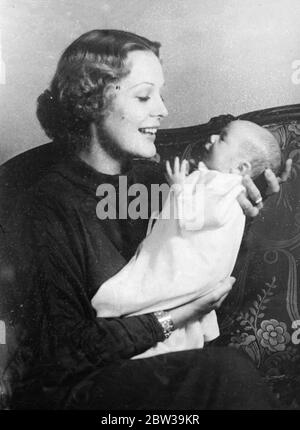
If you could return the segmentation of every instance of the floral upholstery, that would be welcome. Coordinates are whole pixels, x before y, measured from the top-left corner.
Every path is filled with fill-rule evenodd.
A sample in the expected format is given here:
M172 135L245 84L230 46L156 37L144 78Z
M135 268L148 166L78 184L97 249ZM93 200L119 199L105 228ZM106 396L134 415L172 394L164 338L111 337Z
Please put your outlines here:
M268 110L241 116L240 118L252 120L268 128L276 137L280 143L284 161L291 156L293 163L291 178L282 186L279 194L268 198L261 213L251 224L247 230L234 272L237 280L232 291L219 312L221 335L213 344L224 345L242 350L249 356L285 407L300 409L300 290L299 286L300 236L300 105L279 109L272 111ZM200 152L199 147L207 138L206 129L199 139L182 147L177 143L176 153L170 150L170 156L178 155L190 157L197 163ZM216 128L210 126L210 132L219 132L220 122ZM223 125L232 117L223 117ZM168 155L163 147L164 160Z
M268 200L262 213L253 223L247 235L247 249L241 253L236 269L237 283L234 293L235 297L228 300L222 316L222 337L219 342L244 350L251 358L275 391L285 404L300 409L300 295L299 282L300 240L300 142L300 124L293 121L284 124L268 126L280 142L285 159L290 156L293 160L292 176L289 181L283 185L279 194Z

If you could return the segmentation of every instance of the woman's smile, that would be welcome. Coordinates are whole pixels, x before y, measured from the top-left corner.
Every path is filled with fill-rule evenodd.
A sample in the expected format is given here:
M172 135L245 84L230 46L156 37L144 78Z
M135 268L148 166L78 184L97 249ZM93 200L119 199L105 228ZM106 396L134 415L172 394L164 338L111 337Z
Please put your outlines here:
M154 137L156 136L157 128L153 128L149 127L147 128L140 128L139 130L142 134L151 135L149 136L154 136Z

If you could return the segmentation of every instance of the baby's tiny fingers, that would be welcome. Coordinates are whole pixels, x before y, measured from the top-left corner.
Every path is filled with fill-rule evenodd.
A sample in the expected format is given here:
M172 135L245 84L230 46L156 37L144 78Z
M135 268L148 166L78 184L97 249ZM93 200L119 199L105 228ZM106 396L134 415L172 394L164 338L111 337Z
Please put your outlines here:
M179 173L180 167L179 157L176 156L174 162L174 173L177 174Z
M180 168L181 174L184 174L182 175L186 176L188 172L188 164L187 160L183 159L185 160L182 160Z
M190 169L190 164L188 160L184 160L186 161L185 168L185 174L188 175L189 175Z
M167 159L166 164L166 170L169 177L171 177L173 173L170 165L170 163Z

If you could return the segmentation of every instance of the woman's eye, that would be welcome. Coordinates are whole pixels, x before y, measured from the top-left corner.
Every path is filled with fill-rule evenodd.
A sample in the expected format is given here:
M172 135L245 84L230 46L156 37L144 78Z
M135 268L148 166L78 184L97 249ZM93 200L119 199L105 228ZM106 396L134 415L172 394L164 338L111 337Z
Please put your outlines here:
M137 97L139 101L144 102L148 101L150 98L150 96L146 96L144 97L138 96L140 97Z

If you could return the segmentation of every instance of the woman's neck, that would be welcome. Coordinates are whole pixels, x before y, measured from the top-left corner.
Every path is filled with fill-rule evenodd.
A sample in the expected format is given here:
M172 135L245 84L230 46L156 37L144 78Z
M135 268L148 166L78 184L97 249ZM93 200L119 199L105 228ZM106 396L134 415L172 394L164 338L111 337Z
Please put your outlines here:
M124 169L124 167L127 163L127 160L119 158L115 158L102 146L97 137L92 136L89 146L83 149L77 154L80 159L86 163L99 172L110 175L116 175L121 174Z
M78 153L78 157L93 168L99 172L110 175L116 175L122 173L122 164L119 160L115 160L108 156L104 152L100 151L94 151L90 148L82 150Z

